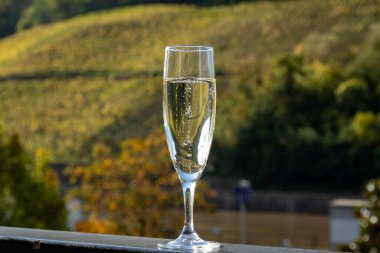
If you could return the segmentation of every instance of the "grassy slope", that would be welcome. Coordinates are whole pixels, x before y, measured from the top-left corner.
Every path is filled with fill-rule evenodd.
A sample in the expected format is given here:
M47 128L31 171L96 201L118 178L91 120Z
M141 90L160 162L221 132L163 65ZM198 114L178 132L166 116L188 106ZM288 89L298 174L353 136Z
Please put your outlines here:
M31 150L39 146L51 148L55 161L87 160L93 142L106 142L116 147L122 139L137 136L143 136L152 129L161 126L161 76L164 46L170 44L210 44L215 47L217 72L225 74L218 78L218 117L215 137L233 139L234 134L244 119L242 115L246 109L241 84L248 86L255 82L250 77L273 56L291 51L312 32L337 34L348 46L348 50L354 50L368 31L370 24L380 21L380 1L339 0L309 1L299 1L247 3L231 6L200 8L189 6L152 5L123 8L80 16L69 20L37 28L0 40L0 115L5 124L5 132L18 131ZM248 78L243 81L238 78L243 71Z

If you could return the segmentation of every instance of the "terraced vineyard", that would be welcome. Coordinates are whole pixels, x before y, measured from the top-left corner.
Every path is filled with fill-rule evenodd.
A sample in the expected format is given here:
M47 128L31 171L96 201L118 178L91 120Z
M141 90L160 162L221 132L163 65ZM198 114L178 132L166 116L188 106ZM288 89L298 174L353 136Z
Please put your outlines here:
M51 150L55 162L77 163L90 161L92 144L105 142L116 152L121 142L127 138L146 136L148 132L161 127L161 78L164 47L169 44L209 44L215 47L218 90L218 112L215 138L232 143L237 132L244 123L250 100L249 94L255 82L258 73L265 73L272 60L280 54L296 51L307 51L308 42L314 38L328 36L336 38L347 52L355 52L373 24L380 22L380 0L361 0L343 1L337 0L315 1L297 1L244 3L236 5L205 8L182 5L150 5L121 8L79 16L65 21L38 27L0 40L0 113L5 135L17 131L31 152L40 146Z

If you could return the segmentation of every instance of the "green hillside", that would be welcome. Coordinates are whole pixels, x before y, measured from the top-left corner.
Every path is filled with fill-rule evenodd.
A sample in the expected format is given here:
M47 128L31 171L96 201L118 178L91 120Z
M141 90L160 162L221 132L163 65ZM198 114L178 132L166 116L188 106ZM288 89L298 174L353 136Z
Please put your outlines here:
M166 45L181 44L204 44L213 45L215 50L218 90L218 111L215 138L232 143L236 134L245 121L250 89L256 81L257 74L265 71L273 58L281 54L296 51L307 52L308 47L320 44L318 38L336 38L342 46L338 49L348 54L356 52L373 23L380 22L380 1L339 0L311 1L296 1L245 3L239 5L204 8L190 6L152 5L122 8L79 16L65 21L35 28L0 40L0 113L6 135L16 130L31 151L40 146L50 149L56 162L89 162L92 144L105 142L116 150L122 140L132 137L144 136L150 131L162 126L161 97L163 50Z

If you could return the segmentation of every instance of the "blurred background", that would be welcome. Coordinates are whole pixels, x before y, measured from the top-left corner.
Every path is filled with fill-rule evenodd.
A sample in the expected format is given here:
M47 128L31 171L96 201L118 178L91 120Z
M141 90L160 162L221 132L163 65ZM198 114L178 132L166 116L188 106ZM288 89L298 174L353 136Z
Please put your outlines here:
M357 252L378 252L380 248L380 178L380 0L294 0L288 1L182 0L0 0L0 225L129 235L173 238L178 235L183 223L182 199L179 181L171 165L163 131L162 108L162 75L165 45L188 44L213 45L215 52L218 102L214 140L208 165L198 186L195 207L195 223L198 233L206 239L225 242L301 248L336 249Z

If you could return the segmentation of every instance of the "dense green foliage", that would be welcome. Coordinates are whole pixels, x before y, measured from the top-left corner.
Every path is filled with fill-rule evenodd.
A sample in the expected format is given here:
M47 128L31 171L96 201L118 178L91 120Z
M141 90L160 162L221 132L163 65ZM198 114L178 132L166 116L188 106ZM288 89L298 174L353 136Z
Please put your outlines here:
M255 0L106 0L108 1L100 0L17 0L0 0L0 38L13 33L19 31L40 25L69 18L80 14L128 5L168 3L175 4L189 4L203 6L207 6L225 4L231 4L243 1L257 1Z
M24 9L33 1L31 0L0 0L0 38L13 33L16 31L16 26L19 19L23 10Z
M146 1L132 0L109 0L105 1L99 0L69 0L71 1L63 0L27 0L31 3L27 7L23 9L19 18L16 25L16 30L20 31L28 28L64 19L84 13L126 5L130 5L142 3L150 3L159 2L161 1L150 0Z
M48 166L49 159L48 154L42 150L37 151L36 161L32 161L20 143L17 135L12 135L8 140L4 140L0 132L0 225L11 226L39 228L60 229L65 229L66 225L66 212L63 199L59 196L58 179L56 175Z
M254 89L251 107L249 125L240 133L234 156L226 166L224 160L218 167L229 166L224 170L241 177L249 177L258 188L276 187L282 189L328 189L332 190L349 189L358 189L360 183L380 174L380 75L380 68L377 60L380 56L380 27L375 27L362 49L358 51L348 65L336 66L318 61L306 62L300 57L291 55L280 58L273 67L271 73L258 83ZM221 157L226 157L221 150Z
M48 23L59 20L67 18L73 16L86 12L86 6L87 0L73 0L69 1L55 0L32 0L31 4L26 7L22 12L16 26L16 30L22 30L42 24Z
M380 179L379 178L375 179L372 179L367 183L363 194L368 202L368 204L359 208L355 211L356 216L360 219L361 223L361 227L360 236L357 241L353 242L348 245L343 245L337 250L348 252L365 253L369 253L378 252L378 249L380 249L380 202Z
M291 183L294 188L312 188L312 182L319 184L325 180L330 188L336 174L354 178L364 159L363 155L374 156L378 144L376 132L378 113L374 80L378 80L375 62L379 54L370 52L376 43L368 39L368 46L362 46L374 24L380 22L380 6L378 1L355 0L351 1L313 1L258 2L208 8L199 8L194 6L152 5L123 8L79 16L65 21L24 31L0 41L0 110L3 121L7 122L6 135L16 130L29 149L35 150L40 146L52 150L54 162L87 163L91 160L91 147L97 143L106 144L115 153L119 151L119 142L132 137L144 137L153 129L162 126L161 92L163 56L163 48L169 44L209 44L215 47L218 93L217 118L212 159L207 173L252 177L257 187L272 187L283 188ZM237 154L247 145L249 149L260 144L260 149L255 149L260 158L255 160L238 158ZM346 187L357 186L378 167L376 160L371 158L367 174L347 183ZM280 171L296 177L288 182L278 176ZM260 140L252 141L251 132L259 127ZM291 54L271 64L283 53ZM278 129L277 138L270 139L275 134L269 130ZM268 182L267 172L273 173ZM275 127L268 124L279 121ZM339 178L341 187L345 178ZM241 128L248 129L239 134ZM354 156L346 156L351 151ZM306 169L311 164L316 167ZM347 169L356 167L352 172Z

